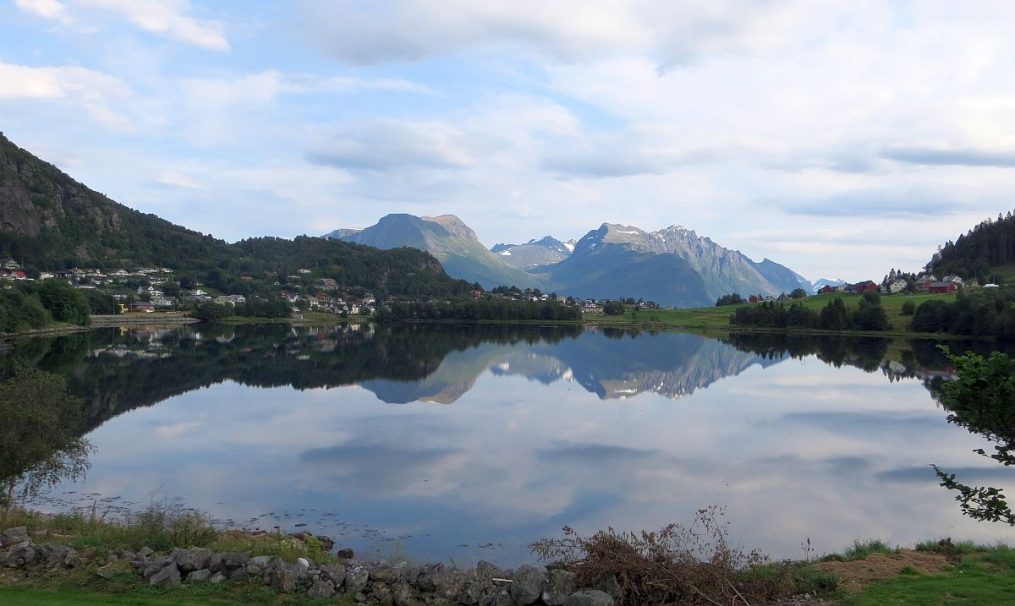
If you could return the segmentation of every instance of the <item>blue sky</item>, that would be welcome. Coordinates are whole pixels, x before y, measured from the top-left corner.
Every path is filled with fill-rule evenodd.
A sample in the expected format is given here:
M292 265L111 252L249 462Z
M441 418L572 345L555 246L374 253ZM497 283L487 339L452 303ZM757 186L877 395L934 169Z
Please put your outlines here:
M338 227L367 226L386 213L457 214L488 244L542 237L577 238L606 221L656 229L678 223L758 259L768 256L809 277L878 278L891 267L919 269L936 247L986 217L1012 208L1015 160L1015 13L1006 2L767 2L610 0L517 0L507 3L455 0L204 2L177 0L0 0L0 129L12 140L124 204L229 240L258 235L320 234Z

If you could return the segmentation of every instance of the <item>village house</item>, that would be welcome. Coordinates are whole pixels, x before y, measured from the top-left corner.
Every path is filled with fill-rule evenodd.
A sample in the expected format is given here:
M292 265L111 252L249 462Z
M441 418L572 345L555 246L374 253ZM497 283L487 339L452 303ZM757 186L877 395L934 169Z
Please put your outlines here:
M928 286L928 292L931 294L944 294L953 293L958 290L958 285L954 282L936 281L938 282L931 282Z
M871 280L867 280L851 285L848 291L857 294L863 294L869 292L878 292L878 285Z
M928 292L930 284L940 281L932 274L924 274L919 277L914 284L914 287L917 292Z
M888 294L897 294L904 291L908 285L907 281L904 279L898 279L886 285L885 289Z
M817 294L828 294L836 292L837 288L827 284L819 289L818 288Z

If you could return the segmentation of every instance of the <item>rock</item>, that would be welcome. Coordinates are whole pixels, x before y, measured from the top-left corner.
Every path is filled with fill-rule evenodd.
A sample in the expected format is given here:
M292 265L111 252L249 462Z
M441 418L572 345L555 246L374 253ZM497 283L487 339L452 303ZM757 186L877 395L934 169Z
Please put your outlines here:
M394 606L394 599L390 588L384 583L378 582L372 585L371 595L372 599L380 606Z
M167 587L178 587L181 583L181 577L179 569L175 563L171 562L161 570L150 577L149 582L151 586L166 588Z
M588 589L575 592L569 595L563 606L614 606L615 603L614 598L607 593L599 590L591 590Z
M249 553L244 552L225 552L218 554L221 560L221 564L224 568L226 570L230 571L245 567L250 559Z
M315 599L326 599L330 598L336 594L336 589L334 584L332 581L325 579L319 579L313 582L313 583L308 591L308 597Z
M223 553L214 552L210 557L207 565L208 569L215 573L225 570L223 562Z
M155 552L151 548L144 546L138 551L138 556L142 558L149 558L153 556Z
M370 571L370 578L382 583L393 583L401 578L401 569L386 565L382 565L375 568Z
M9 528L0 533L0 547L7 547L12 545L16 545L24 543L31 543L31 538L26 527L22 526L23 527L17 527Z
M48 543L47 544L37 545L36 549L38 553L37 557L43 561L47 568L53 569L64 566L67 559L71 553L71 549L63 545Z
M168 564L172 563L170 559L165 557L161 557L152 560L145 568L143 573L144 579L150 579L155 574L164 569Z
M565 570L555 569L548 572L546 585L542 595L542 600L549 606L561 606L565 603L568 596L576 591L577 588L574 573Z
M31 545L27 543L21 543L9 551L4 565L11 568L21 568L29 565L35 560L38 554L37 550Z
M506 573L501 569L495 565L489 562L481 560L476 564L476 571L479 576L487 578L502 578L506 577Z
M344 548L339 550L336 554L337 558L343 559L350 560L354 558L354 553L352 549L348 548Z
M533 566L525 565L518 568L515 572L510 590L511 596L514 602L515 606L528 606L540 599L545 585L546 576L544 571Z
M212 574L211 570L207 569L201 569L190 572L186 577L186 581L189 583L201 583L206 581L210 578Z
M514 602L508 591L503 590L495 594L484 596L479 602L479 606L513 606Z
M250 573L246 567L242 567L234 570L228 573L228 578L231 580L240 580L248 577Z
M257 556L252 558L248 561L248 565L253 565L262 568L268 566L271 562L273 558L272 556Z
M335 545L334 540L327 536L321 535L315 535L315 537L322 547L326 552L331 552Z
M353 566L348 568L344 582L346 593L353 594L359 593L366 587L369 580L370 574L367 569L361 566Z
M419 601L408 582L398 582L392 589L392 595L395 606L421 606L421 601Z
M202 569L207 567L212 554L210 550L203 548L192 548L183 550L175 550L171 556L181 572L186 573Z
M296 565L298 570L298 575L302 576L306 575L310 568L310 562L306 559L301 557L297 559Z
M296 588L300 576L298 566L282 564L281 566L273 566L270 575L270 584L272 588L281 593L292 593Z
M227 580L227 576L220 571L216 573L209 578L209 582L212 584L219 584Z
M119 575L126 574L134 574L133 566L131 563L125 560L119 560L101 567L95 571L97 575L105 579L111 579Z
M332 581L336 589L340 588L344 584L346 576L347 570L345 566L338 563L321 565L320 570L323 576L328 580Z

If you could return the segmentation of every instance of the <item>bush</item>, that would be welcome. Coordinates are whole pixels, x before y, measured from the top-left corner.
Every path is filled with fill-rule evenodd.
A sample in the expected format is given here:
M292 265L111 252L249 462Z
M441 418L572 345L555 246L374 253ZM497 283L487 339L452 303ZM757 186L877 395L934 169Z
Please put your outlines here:
M90 308L87 300L81 291L60 280L50 279L38 283L37 290L39 300L55 321L60 322L67 322L84 326L89 324Z
M579 536L573 529L565 526L563 538L542 540L532 545L533 552L543 560L556 561L562 566L574 572L579 586L595 586L602 580L612 576L616 579L622 592L620 603L624 605L663 604L725 604L767 602L789 592L784 574L758 574L766 559L757 552L746 553L728 544L729 524L723 520L724 511L716 506L698 510L694 522L688 527L673 523L655 532L618 532L611 528L586 537Z
M606 301L603 306L603 310L604 314L609 315L622 315L625 311L625 307L623 301Z
M901 310L901 314L904 316L911 316L914 314L916 307L914 301L907 301L903 303Z

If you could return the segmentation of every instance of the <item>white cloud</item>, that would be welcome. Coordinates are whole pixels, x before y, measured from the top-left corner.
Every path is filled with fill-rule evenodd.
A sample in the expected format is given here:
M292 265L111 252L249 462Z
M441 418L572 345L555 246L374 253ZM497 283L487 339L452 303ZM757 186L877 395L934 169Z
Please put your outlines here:
M416 122L389 120L372 120L355 126L339 129L312 144L307 152L307 158L313 163L347 169L386 172L403 168L424 169L460 169L473 164L474 160L464 132L448 124L430 121Z
M63 23L69 23L70 19L65 6L58 0L16 0L15 2L18 7L23 10L44 18L51 19Z
M124 114L112 107L113 103L125 100L132 95L131 87L118 79L102 72L75 66L41 67L31 67L0 62L0 101L26 99L64 102L82 108L92 118L105 126L120 129L130 128L129 120Z
M69 24L89 19L94 11L104 12L119 16L140 29L188 44L211 50L224 51L230 48L222 24L216 21L203 21L188 15L190 4L184 0L68 0L72 7L69 12L66 5L58 0L16 0L17 6L27 12L65 24Z
M797 2L781 0L747 5L729 0L698 0L675 3L646 0L564 0L550 3L540 0L518 0L509 3L462 0L394 0L372 3L345 0L331 3L302 2L302 18L320 46L328 53L349 62L366 64L402 60L415 60L435 55L508 46L568 61L600 57L620 52L642 52L654 55L661 67L683 63L703 52L737 51L781 45L787 31L799 28Z

